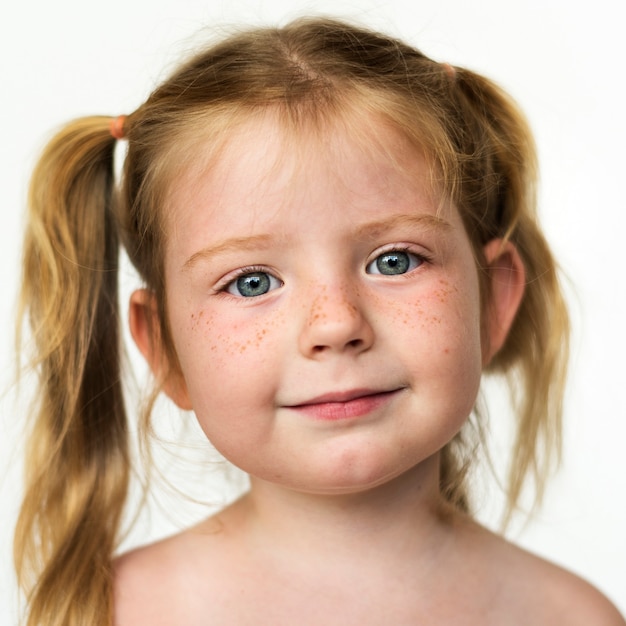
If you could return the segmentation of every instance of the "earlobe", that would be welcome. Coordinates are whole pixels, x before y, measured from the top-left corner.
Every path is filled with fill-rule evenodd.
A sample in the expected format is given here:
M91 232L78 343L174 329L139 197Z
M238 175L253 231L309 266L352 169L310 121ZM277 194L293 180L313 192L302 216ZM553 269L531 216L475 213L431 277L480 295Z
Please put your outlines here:
M486 322L484 328L483 364L487 365L504 345L522 300L525 288L525 271L523 262L517 249L513 243L499 239L494 239L485 245L483 250L485 262L484 270L488 277L488 300L486 308Z
M178 367L173 368L163 347L160 334L160 324L157 309L157 305L154 293L147 289L140 289L133 292L130 298L129 313L129 323L131 334L135 343L147 362L154 375L162 386L164 392L183 410L188 410L192 409L183 375L179 371Z

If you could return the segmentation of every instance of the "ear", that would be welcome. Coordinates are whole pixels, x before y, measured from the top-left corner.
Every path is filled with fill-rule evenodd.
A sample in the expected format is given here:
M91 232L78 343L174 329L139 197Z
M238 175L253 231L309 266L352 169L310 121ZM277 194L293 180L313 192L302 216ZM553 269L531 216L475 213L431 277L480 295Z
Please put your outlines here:
M146 360L156 378L162 386L164 392L183 410L192 410L186 384L178 364L172 365L161 341L160 324L157 305L154 293L147 289L141 289L133 292L130 298L129 315L129 323L131 334L138 348Z
M525 269L517 248L511 242L500 239L494 239L485 245L483 250L485 262L484 270L487 275L489 300L486 304L486 319L484 327L483 365L487 365L504 345L523 297L525 286Z

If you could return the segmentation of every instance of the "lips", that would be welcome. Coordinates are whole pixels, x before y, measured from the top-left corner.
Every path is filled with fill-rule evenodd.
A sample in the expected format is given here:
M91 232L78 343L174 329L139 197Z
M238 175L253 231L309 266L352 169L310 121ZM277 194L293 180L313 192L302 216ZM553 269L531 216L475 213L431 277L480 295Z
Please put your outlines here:
M391 389L393 390L384 391L365 389L361 389L323 394L305 402L287 407L314 419L326 421L335 421L365 416L388 403L403 388Z

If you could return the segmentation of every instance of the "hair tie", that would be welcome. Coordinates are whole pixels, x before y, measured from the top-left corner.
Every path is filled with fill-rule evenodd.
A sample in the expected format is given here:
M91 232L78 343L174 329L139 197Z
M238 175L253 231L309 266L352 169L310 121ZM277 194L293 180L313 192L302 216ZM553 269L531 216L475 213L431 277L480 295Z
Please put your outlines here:
M127 116L125 115L119 115L119 116L112 118L110 122L110 133L115 139L120 140L125 138L124 126Z
M441 64L445 72L448 76L450 80L455 80L456 76L456 70L451 64L447 63L443 63Z

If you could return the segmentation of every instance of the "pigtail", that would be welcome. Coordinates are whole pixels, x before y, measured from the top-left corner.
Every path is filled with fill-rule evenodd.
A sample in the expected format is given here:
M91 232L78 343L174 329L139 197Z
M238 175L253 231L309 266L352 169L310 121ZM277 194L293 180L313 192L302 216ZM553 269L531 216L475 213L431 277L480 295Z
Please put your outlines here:
M563 399L569 350L569 317L559 281L557 264L537 222L536 207L536 158L534 142L526 120L510 97L488 80L467 70L456 71L455 88L460 92L465 126L473 138L464 151L472 157L462 164L464 194L476 208L468 212L471 221L466 222L472 239L485 243L495 237L512 240L522 258L526 273L525 294L506 342L490 364L488 371L507 374L517 419L513 451L508 473L507 500L504 522L505 527L519 502L527 477L532 477L535 487L535 506L541 502L548 477L555 461L560 461Z
M28 317L34 349L33 365L39 380L26 457L26 492L15 534L14 553L19 582L27 594L28 626L109 625L112 621L112 579L110 562L128 486L129 463L126 420L120 377L120 338L117 293L118 236L113 211L113 154L115 142L109 131L109 117L90 117L70 123L47 146L34 172L29 194L29 216L25 238L20 317Z

